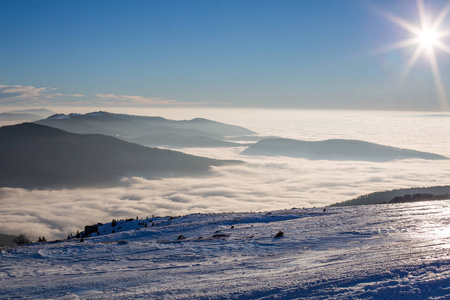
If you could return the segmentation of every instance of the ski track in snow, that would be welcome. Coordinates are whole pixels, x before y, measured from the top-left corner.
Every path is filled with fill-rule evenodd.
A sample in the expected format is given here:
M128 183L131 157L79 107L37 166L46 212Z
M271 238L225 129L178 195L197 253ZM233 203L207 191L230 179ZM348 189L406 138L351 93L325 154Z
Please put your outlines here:
M450 200L416 203L328 208L324 213L321 208L295 209L261 213L194 214L172 219L160 218L158 225L140 228L137 221L127 222L130 230L88 238L83 243L76 239L54 243L46 243L4 248L0 253L0 298L55 299L188 299L220 299L224 298L243 299L253 298L270 299L300 298L305 299L399 299L450 299ZM281 238L273 237L280 229L285 233ZM186 239L178 240L178 235L183 235ZM103 228L111 227L109 222Z

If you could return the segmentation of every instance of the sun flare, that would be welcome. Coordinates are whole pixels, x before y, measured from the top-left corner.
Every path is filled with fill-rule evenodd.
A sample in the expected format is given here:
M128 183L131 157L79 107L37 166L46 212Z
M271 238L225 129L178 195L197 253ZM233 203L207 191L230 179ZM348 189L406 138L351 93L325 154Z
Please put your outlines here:
M427 48L434 48L436 45L438 41L438 34L435 30L431 29L425 29L421 31L420 31L418 35L418 38L421 45Z
M442 109L449 110L448 100L442 80L437 58L437 51L444 52L450 55L450 47L443 42L442 39L450 36L450 31L443 23L449 14L450 10L450 2L446 5L434 19L427 15L423 0L417 0L417 6L420 19L420 25L415 25L397 16L386 13L382 13L387 19L411 33L412 37L396 43L386 48L386 50L390 50L416 46L416 48L410 57L403 72L402 77L405 78L421 56L425 55L428 58L433 75L439 99Z

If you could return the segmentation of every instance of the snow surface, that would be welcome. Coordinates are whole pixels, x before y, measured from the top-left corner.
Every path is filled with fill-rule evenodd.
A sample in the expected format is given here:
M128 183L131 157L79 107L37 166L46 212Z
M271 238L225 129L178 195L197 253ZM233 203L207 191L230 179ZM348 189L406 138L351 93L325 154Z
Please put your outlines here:
M82 242L78 239L3 248L0 253L0 298L55 299L134 299L237 298L284 299L288 298L319 299L450 299L450 200L417 203L325 208L294 209L262 213L195 214L174 218L165 217L118 222L114 229L120 231L109 235L112 230L111 223L100 226L98 236L87 238ZM274 237L279 230L285 232L281 238Z

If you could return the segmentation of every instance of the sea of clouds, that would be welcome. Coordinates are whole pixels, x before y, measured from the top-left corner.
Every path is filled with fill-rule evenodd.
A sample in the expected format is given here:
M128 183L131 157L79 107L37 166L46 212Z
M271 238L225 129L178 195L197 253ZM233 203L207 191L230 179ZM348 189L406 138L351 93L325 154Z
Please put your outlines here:
M123 179L129 186L123 187L95 189L89 188L54 190L32 190L9 188L0 188L0 232L11 234L25 233L33 238L44 235L48 238L62 238L84 228L84 225L100 222L110 222L112 218L146 217L184 214L203 212L262 211L300 207L323 206L350 199L362 194L399 188L448 185L450 173L450 160L431 161L418 159L381 162L311 160L282 157L247 156L239 154L245 147L231 148L193 148L180 150L186 153L221 159L241 159L245 164L212 168L210 175L199 177L167 178L155 180L148 180L136 177ZM237 110L221 111L197 110L192 111L162 111L147 114L179 119L202 117L243 126L256 131L261 135L271 135L308 140L321 140L329 138L353 138L392 146L432 152L450 157L449 121L450 117L441 115L389 112L356 112Z

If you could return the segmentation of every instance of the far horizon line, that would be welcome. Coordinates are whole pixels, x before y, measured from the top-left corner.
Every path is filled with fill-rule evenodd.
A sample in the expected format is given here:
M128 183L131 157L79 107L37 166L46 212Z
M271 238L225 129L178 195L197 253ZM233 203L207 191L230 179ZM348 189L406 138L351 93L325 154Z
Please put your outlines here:
M359 108L328 108L306 107L250 107L228 106L194 106L153 106L149 107L135 106L75 106L53 105L19 106L0 105L0 113L3 113L14 110L29 110L40 109L57 110L56 113L72 113L76 112L81 113L85 113L101 111L116 113L120 110L128 111L135 110L145 110L149 111L153 109L156 110L184 110L189 111L196 110L200 110L204 111L209 110L261 110L286 111L313 111L346 112L372 112L379 113L392 112L415 113L421 112L428 113L450 114L450 110L420 109L399 109Z

